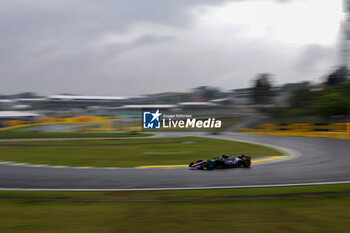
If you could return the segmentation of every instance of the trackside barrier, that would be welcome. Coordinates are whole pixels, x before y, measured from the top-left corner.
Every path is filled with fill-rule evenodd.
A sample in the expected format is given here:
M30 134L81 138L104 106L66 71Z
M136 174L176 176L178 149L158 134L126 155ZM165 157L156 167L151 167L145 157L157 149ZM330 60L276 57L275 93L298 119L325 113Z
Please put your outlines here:
M336 123L331 125L331 130L334 131L349 132L350 132L350 123Z
M307 123L297 123L295 124L291 124L291 130L295 131L299 131L303 132L308 131L312 131L313 129L313 124Z
M350 132L350 123L335 123L331 124L325 123L296 123L292 124L262 124L257 127L257 130L270 131L295 131L302 132L315 131L346 132Z
M122 127L120 128L90 128L84 130L86 131L140 131L142 130L141 127Z
M42 123L58 123L62 124L71 123L101 123L107 120L108 119L107 117L91 116L76 116L78 117L64 118L39 118L38 121Z
M32 124L24 124L12 126L0 128L0 131L2 131L14 129L26 127L38 126L47 125L50 123L34 123Z
M79 130L81 131L136 131L140 131L141 127L137 126L121 127L114 127L113 122L120 121L120 119L113 117L86 116L77 116L79 117L65 118L40 118L35 121L39 123L34 123L27 121L20 121L18 120L9 122L5 125L9 125L6 127L0 128L0 131L2 131L26 127L38 126L56 124L65 124L88 123L95 123L99 125L95 128L87 128Z
M22 120L11 120L3 122L6 123L4 124L10 127L13 126L21 125L26 123L26 121Z
M320 137L335 138L346 139L350 139L350 132L314 132L316 131L310 132L306 132L286 131L266 131L251 129L241 129L237 132L252 134L272 135L285 136L293 136L312 137Z
M36 119L33 124L33 121L15 120L8 121L4 122L7 127L0 128L0 130L7 130L19 128L24 127L39 126L43 125L56 124L67 124L88 123L92 123L103 124L110 121L114 120L118 120L119 119L109 117L91 116L76 116L78 117L64 118L40 118Z

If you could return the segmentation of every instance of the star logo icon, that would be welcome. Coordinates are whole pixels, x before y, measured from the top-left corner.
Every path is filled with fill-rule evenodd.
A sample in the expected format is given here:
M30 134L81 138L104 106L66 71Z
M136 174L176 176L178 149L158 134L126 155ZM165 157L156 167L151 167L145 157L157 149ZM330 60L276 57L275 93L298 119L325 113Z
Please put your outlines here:
M155 120L159 121L159 117L163 114L159 112L159 108L156 112L151 114L153 116L151 122L153 122Z

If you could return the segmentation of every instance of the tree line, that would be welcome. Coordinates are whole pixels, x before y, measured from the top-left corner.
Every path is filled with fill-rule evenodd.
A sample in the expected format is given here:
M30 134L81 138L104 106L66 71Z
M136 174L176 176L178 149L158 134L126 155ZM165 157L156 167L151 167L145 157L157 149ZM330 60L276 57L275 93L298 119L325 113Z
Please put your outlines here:
M310 115L317 115L326 117L339 116L345 116L350 114L350 82L348 76L349 72L346 67L340 67L328 75L324 83L316 85L312 85L307 82L292 84L287 84L278 89L274 88L272 85L270 74L260 74L254 81L251 98L253 103L261 110L273 117L296 117ZM285 99L277 101L278 96L281 99L284 94L286 95Z

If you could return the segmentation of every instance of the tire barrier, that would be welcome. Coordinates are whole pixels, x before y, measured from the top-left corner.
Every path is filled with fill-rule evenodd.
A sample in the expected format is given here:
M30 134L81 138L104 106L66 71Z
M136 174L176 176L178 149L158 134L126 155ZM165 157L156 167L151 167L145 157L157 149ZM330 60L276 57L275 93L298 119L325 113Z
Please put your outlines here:
M141 131L141 126L114 127L113 122L122 121L118 118L112 117L88 116L75 116L77 117L65 118L51 118L47 117L43 118L39 118L34 121L15 120L7 121L3 122L3 127L0 127L0 131L8 130L13 129L24 127L40 126L44 125L61 124L74 124L89 123L93 123L97 125L97 126L93 128L89 128L81 129L81 131Z
M312 131L308 132L296 131L268 131L253 129L241 129L237 132L252 134L272 135L285 136L293 136L312 137L320 137L335 138L346 139L350 139L350 132L328 132Z
M331 123L333 124L325 123L299 123L287 124L281 123L283 124L262 124L257 127L257 129L241 129L238 131L243 133L258 134L270 135L289 136L294 136L315 137L325 137L346 139L350 139L350 123Z
M287 131L308 132L315 131L326 132L350 132L350 123L331 123L333 124L325 123L302 123L286 124L283 123L279 124L262 124L257 127L258 130L267 131Z

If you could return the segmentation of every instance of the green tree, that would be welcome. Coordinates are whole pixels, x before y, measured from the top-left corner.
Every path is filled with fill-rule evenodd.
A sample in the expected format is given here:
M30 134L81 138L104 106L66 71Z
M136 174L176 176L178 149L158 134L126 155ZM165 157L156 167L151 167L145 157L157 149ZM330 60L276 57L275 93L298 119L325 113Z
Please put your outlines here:
M332 86L336 86L347 81L349 75L349 71L346 66L342 66L338 68L328 76L326 83L327 85Z
M258 75L254 82L254 85L252 95L253 103L256 104L260 105L263 104L267 104L271 103L272 97L274 96L274 92L270 81L272 75L265 73Z
M291 108L305 108L312 107L314 101L317 94L316 92L313 92L309 89L311 88L300 88L302 89L297 89L292 92L288 99L288 103Z
M289 83L282 85L279 91L281 93L292 93L292 92L297 90L300 89L309 88L311 87L310 82L306 81L302 82L296 83Z
M326 116L342 115L346 115L350 109L349 108L349 101L347 97L341 93L337 92L329 92L331 93L327 93L320 97L320 98L317 103L316 108L316 109L321 115Z

